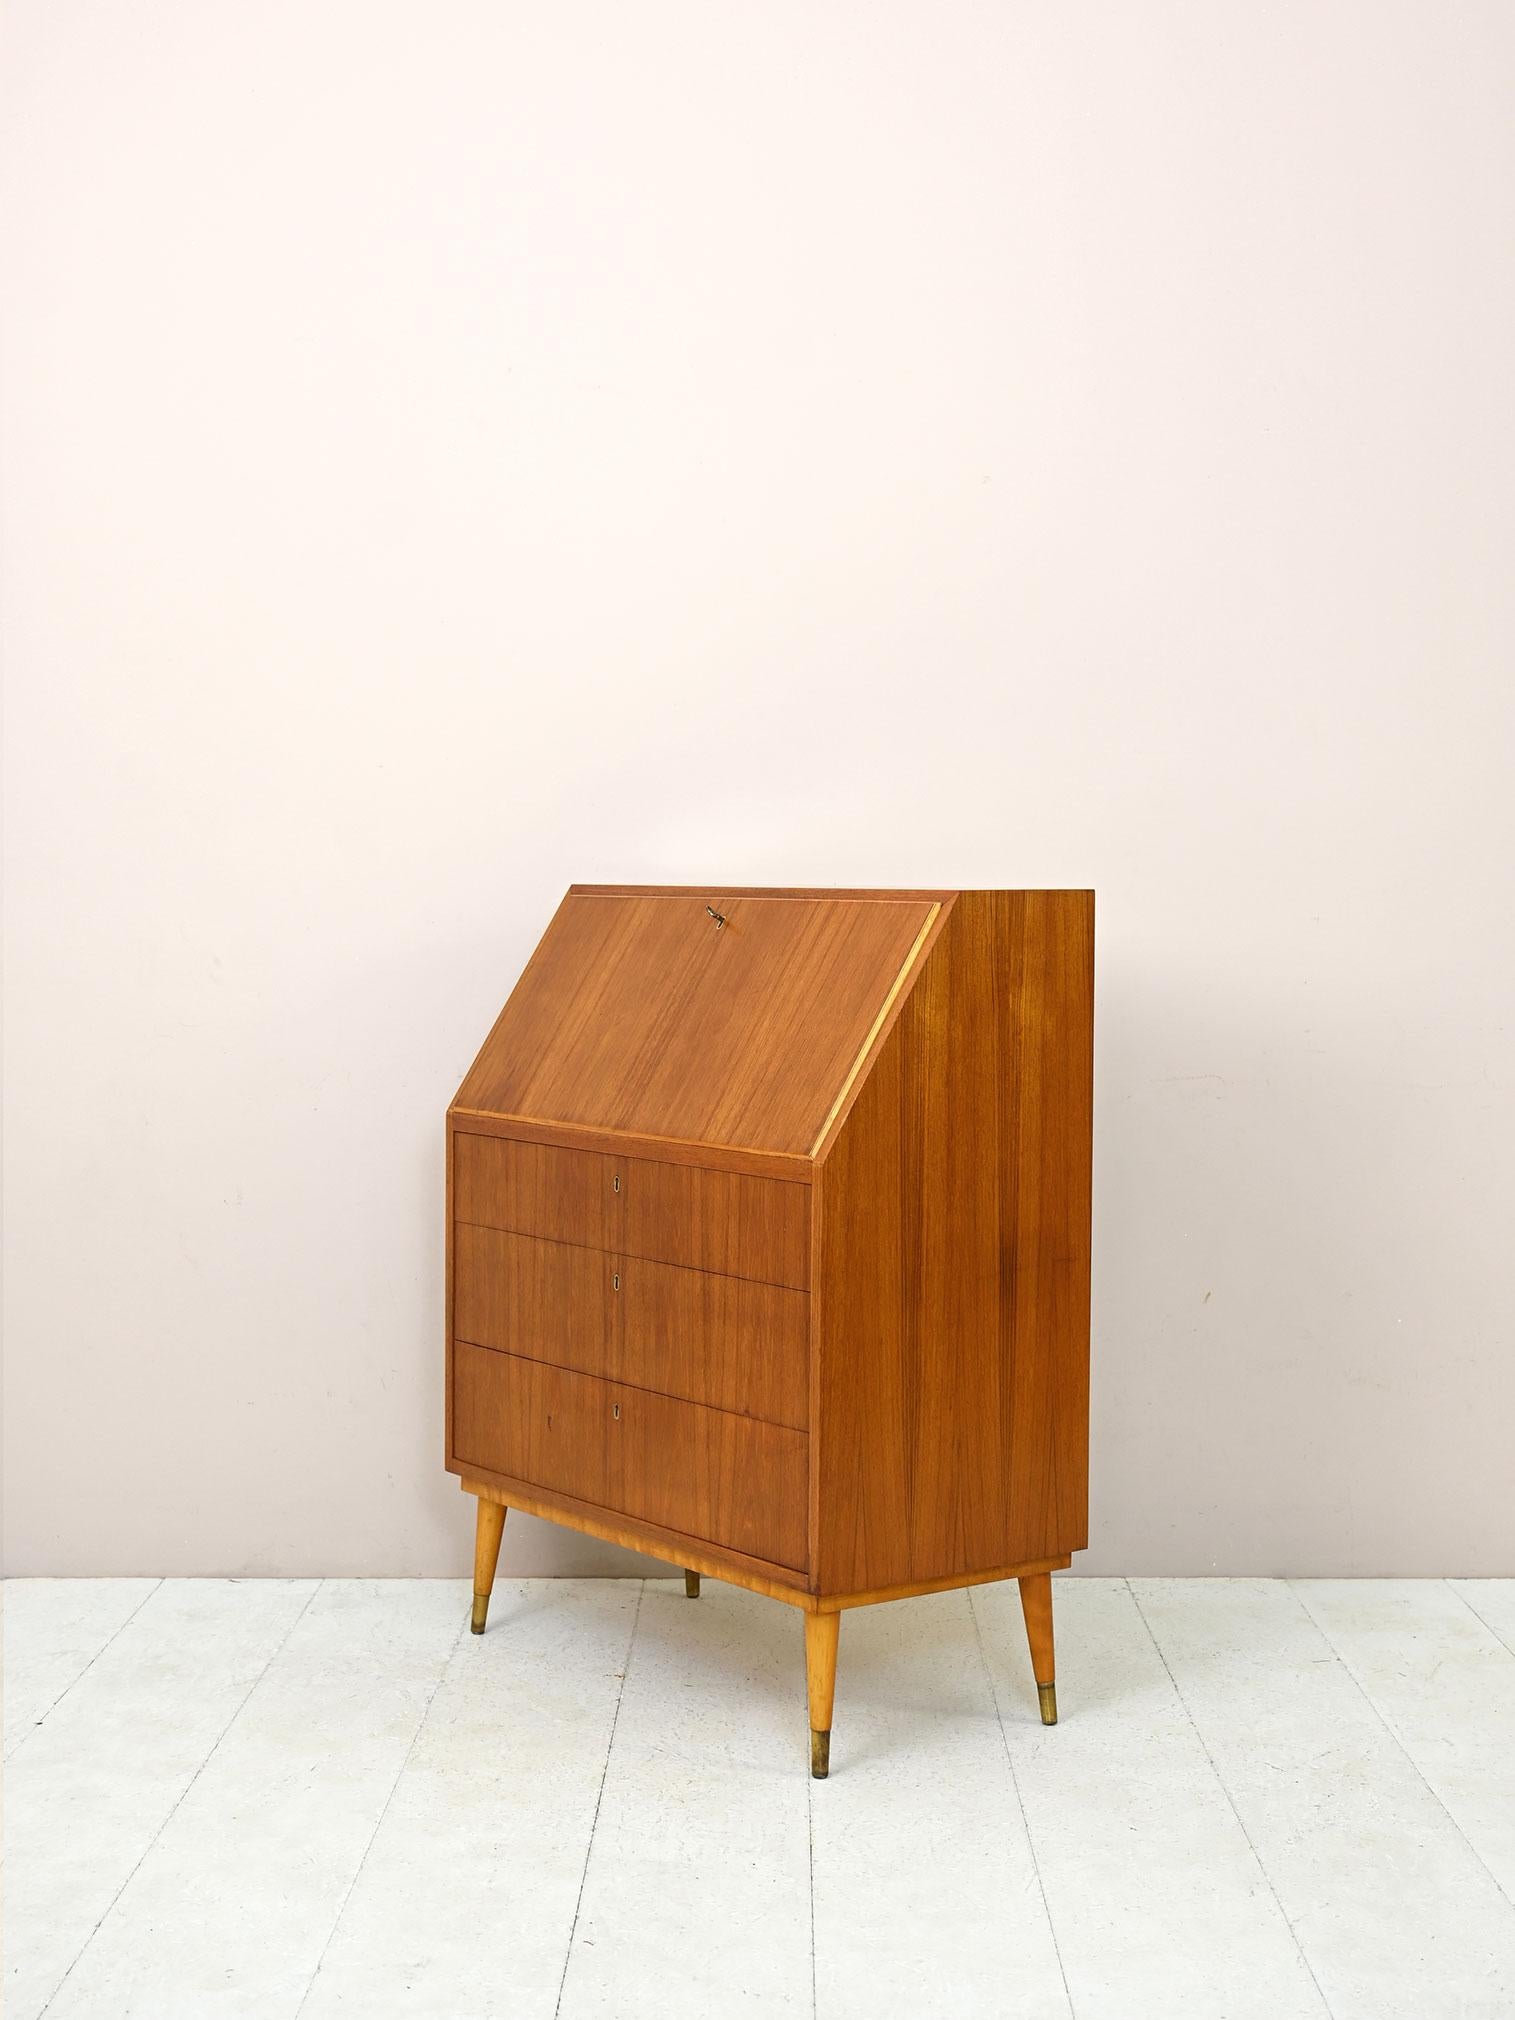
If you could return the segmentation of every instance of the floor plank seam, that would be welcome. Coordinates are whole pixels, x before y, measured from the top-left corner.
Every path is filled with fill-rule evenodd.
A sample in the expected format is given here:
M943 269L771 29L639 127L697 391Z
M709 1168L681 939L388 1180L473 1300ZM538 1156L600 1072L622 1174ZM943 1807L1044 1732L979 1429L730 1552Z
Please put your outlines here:
M1007 1767L1021 1817L1023 1829L1065 1995L1070 2020L1078 2020L1066 1969L1039 1862L1015 1766L992 1669L984 1646L981 1623L974 1605L972 1590L965 1590L965 1597L973 1624L981 1662L989 1687Z
M1502 1647L1515 1657L1515 1649L1493 1625L1478 1610L1454 1581L1449 1579L1443 1581Z
M157 1829L96 1922L90 1933L38 2012L37 2020L42 2020L108 1919L219 1749L249 1701L305 1616L326 1581L316 1582L306 1601L248 1687L207 1752L163 1818Z
M827 1883L828 2014L893 2012L910 1973L925 1988L955 1972L967 2001L1046 2010L1053 1986L1033 1926L1040 1899L1069 2020L1094 2012L1450 2020L1454 2013L1504 2011L1515 1979L1515 1872L1501 1861L1514 1689L1515 1582L1093 1579L1061 1586L1068 1599L1067 1685L1089 1668L1088 1703L1044 1734L1028 1679L1019 1626L991 1587L989 1628L964 1590L1024 1840L982 1751L987 1735L965 1644L953 1640L954 1601L915 1630L909 1608L860 1616L858 1625L901 1617L899 1642L880 1640L875 1662L952 1655L962 1710L977 1721L978 1739L942 1749L931 1702L909 1670L896 1745L864 1747L870 1772L816 1806L805 1788L812 2020L819 2020L820 1887ZM555 2020L595 2009L632 2019L772 2002L801 2014L793 1948L793 1802L764 1803L753 1821L789 1910L784 1950L754 1985L749 1945L770 1940L774 1898L745 1886L757 1854L711 1868L693 1849L667 1864L631 1827L649 1802L733 1804L676 1758L685 1741L718 1740L767 1637L742 1642L706 1708L685 1703L684 1674L655 1621L654 1643L640 1650L646 1580L600 1585L603 1633L567 1636L558 1604L529 1608L541 1629L530 1659L573 1660L585 1703L569 1742L576 1796L563 1808L551 1757L501 1771L510 1801L553 1815L551 1869L527 1908L496 1900L515 1847L504 1841L476 1787L457 1721L476 1710L460 1581L436 1581L417 1631L396 1642L381 1590L372 1653L384 1692L388 1791L373 1780L367 1720L349 1732L330 1631L349 1580L270 1581L209 1603L171 1576L134 1585L139 1596L41 1591L8 1655L28 1688L8 1762L24 1787L30 1941L6 1958L17 2013L200 2012L199 1992L290 2020L414 2001L444 2015L477 2005L481 1971L534 1986L541 2020L556 1955ZM286 1885L284 1779L264 1796L267 1737L275 1726L300 1733L300 1818L321 1815L323 1778L363 1769L364 1784L323 1843L325 1883L314 1901ZM614 1947L645 1920L672 1938L709 1914L712 1885L733 1891L729 1929L707 1935L699 1973L670 1987L662 1944L623 1965ZM478 1944L421 1954L414 1931L463 1906L438 1868L438 1834L489 1860L466 1899ZM907 1870L923 1829L949 1833L965 1868L949 1895L958 1923L909 1923L920 1900ZM120 1800L98 1845L77 1838L92 1786L116 1801L119 1770L141 1744L142 1768L119 1779ZM1061 1805L1076 1798L1100 1831L1101 1895L1081 1892L1086 1850ZM909 1748L922 1782L908 1805L879 1763ZM20 1763L15 1748L72 1694L63 1719ZM568 1999L578 1926L588 1928L577 1993ZM617 1619L627 1622L620 1673L609 1670ZM1001 1983L1008 1944L1024 2001ZM537 1583L538 1597L579 1590L570 1581ZM1479 1889L1465 1863L1470 1852L1493 1886Z
M438 1695L457 1654L468 1618L460 1603L457 1633L422 1709L410 1741L342 1900L295 2013L294 2020L299 2020L316 1986L327 1954L337 1934L346 1911L432 1710Z
M1292 1580L1284 1581L1302 1611L1330 1649L1333 1657L1444 1815L1453 1830L1488 1876L1501 1898L1515 1911L1515 1903L1417 1762L1402 1738L1366 1689L1322 1622L1317 1619Z
M1137 1613L1168 1678L1176 1698L1247 1844L1259 1872L1296 1947L1297 1952L1316 1992L1324 2012L1334 2020L1333 2011L1290 1917L1259 1853L1237 1804L1192 1713L1130 1579L1126 1578L1124 1583Z
M50 1716L131 1623L167 1581L161 1576L138 1604L76 1674L36 1721L5 1750L4 1759L9 1761Z
M587 1878L622 1702L634 1652L636 1635L647 1582L645 1578L640 1581L617 1697L608 1735L605 1757L590 1826L582 1871L566 1948L553 2020L559 2020Z

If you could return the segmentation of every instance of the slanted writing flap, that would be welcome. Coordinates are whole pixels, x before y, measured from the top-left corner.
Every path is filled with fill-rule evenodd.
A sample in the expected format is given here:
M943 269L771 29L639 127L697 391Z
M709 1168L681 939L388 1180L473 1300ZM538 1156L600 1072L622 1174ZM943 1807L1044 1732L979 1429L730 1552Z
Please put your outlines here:
M456 1097L461 1109L737 1148L809 1154L933 910L930 899L735 896L569 892Z

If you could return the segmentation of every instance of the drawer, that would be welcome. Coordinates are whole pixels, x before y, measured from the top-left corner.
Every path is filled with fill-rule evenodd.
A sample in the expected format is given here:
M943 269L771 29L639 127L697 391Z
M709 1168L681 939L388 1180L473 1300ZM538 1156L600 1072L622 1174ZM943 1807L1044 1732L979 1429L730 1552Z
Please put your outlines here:
M803 1183L633 1158L623 1163L619 1232L611 1245L629 1254L804 1290L808 1288L811 1188Z
M611 1306L615 1329L615 1372L617 1379L802 1430L808 1423L809 1297L805 1292L768 1283L665 1264L628 1255L616 1257Z
M810 1186L798 1182L459 1132L454 1135L454 1208L456 1220L801 1289L808 1289Z
M453 1336L476 1344L600 1375L614 1375L612 1289L615 1272L612 1258L601 1250L460 1223L455 1231Z
M610 1161L596 1153L458 1131L453 1140L454 1215L458 1221L604 1249L612 1246L611 1205L616 1198Z
M558 1368L459 1342L455 1344L453 1368L453 1442L457 1460L599 1505L605 1505L608 1470L607 1437L612 1418L590 1395L604 1385Z
M454 1449L458 1461L677 1532L682 1535L801 1571L807 1562L808 1438L799 1431L458 1342L454 1354Z
M808 1420L808 1295L791 1289L463 1224L456 1230L454 1335L457 1339L798 1428Z

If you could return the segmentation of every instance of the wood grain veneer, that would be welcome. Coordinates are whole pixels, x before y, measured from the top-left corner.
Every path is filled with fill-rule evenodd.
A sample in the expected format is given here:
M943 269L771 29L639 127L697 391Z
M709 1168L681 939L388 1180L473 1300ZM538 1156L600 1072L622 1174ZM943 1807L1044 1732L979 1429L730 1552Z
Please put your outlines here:
M817 1251L813 1419L816 1429L815 1489L821 1511L815 1572L820 1589L859 1589L936 1578L1071 1552L1087 1545L1088 1298L1092 1097L1092 898L1090 893L961 893L816 1180Z
M928 908L920 901L616 894L578 891L566 897L457 1096L461 1107L729 1145L806 1153L922 925ZM725 918L718 927L707 906Z
M790 1429L459 1342L455 1362L457 1449L461 1462L515 1478L779 1565L799 1569L806 1559L806 1436Z
M454 1146L454 1212L457 1222L487 1226L805 1289L809 1281L810 1202L807 1188L785 1180L460 1132Z
M800 1289L808 1288L811 1210L808 1188L785 1181L629 1158L623 1162L621 1216L615 1245L627 1254Z
M801 1429L806 1425L808 1401L808 1296L779 1286L460 1223L456 1235L458 1289L454 1322L457 1339Z
M997 1578L1019 1578L1044 1717L1054 1717L1050 1575L1086 1543L1094 900L1089 892L777 891L599 885L569 891L448 1114L448 1465L480 1500L479 1565L499 1547L482 1511L515 1505L680 1563L693 1597L701 1575L723 1576L831 1620L808 1634L814 1772L825 1773L840 1611Z
M802 1430L808 1423L809 1300L807 1293L771 1283L658 1263L626 1255L616 1257L613 1275L614 1372L620 1379Z
M453 1211L456 1221L604 1249L613 1240L614 1165L598 1152L464 1133L457 1134L454 1144Z

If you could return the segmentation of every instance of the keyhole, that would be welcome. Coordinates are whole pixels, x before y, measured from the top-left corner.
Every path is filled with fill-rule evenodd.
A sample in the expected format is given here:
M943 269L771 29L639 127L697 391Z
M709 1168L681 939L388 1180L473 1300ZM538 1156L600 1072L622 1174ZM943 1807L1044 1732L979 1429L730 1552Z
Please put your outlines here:
M621 1413L621 1408L618 1402L613 1405L613 1418L619 1420Z
M613 1273L613 1289L618 1291L620 1287L620 1277L619 1273Z
M621 1179L619 1174L613 1176L613 1191L619 1193L621 1189Z

